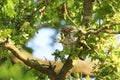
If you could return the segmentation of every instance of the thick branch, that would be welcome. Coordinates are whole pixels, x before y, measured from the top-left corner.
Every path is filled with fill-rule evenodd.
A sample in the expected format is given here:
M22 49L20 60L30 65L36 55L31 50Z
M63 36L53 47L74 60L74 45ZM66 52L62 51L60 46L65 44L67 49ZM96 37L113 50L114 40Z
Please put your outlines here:
M68 58L64 64L57 77L57 80L66 80L64 79L68 78L68 76L72 73L73 63L72 65L73 61L73 60Z
M30 67L35 69L45 74L47 74L52 80L52 77L56 75L56 74L52 68L50 67L49 62L39 59L39 60L35 58L27 52L25 51L20 51L18 48L14 47L16 46L10 43L5 43L4 47L5 45L5 49L6 48L10 50L13 54L15 56L19 59L25 63L23 64L25 64Z
M13 54L15 56L19 59L25 63L23 64L25 64L30 67L35 69L43 73L48 75L52 80L54 80L56 76L61 75L61 76L64 75L64 78L67 78L70 74L75 72L82 73L85 75L95 76L96 75L91 72L93 72L93 68L97 62L98 61L91 62L91 60L90 59L84 60L86 61L81 60L77 60L75 65L72 65L72 60L68 59L68 62L67 60L65 64L63 67L63 63L59 61L55 62L56 61L48 61L34 58L34 57L27 52L25 51L21 51L14 45L10 43L5 43L5 48L9 49Z
M93 6L93 1L95 0L84 0L83 7L83 16L82 25L86 25L84 26L89 27L89 24L91 20L92 16Z

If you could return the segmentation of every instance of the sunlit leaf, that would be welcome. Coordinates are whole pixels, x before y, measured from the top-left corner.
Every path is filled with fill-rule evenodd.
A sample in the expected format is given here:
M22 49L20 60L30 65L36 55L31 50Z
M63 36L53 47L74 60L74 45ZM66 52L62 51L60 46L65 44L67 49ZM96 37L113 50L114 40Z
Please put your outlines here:
M67 6L70 7L74 4L74 0L68 0L67 2Z
M90 76L88 74L86 77L86 80L91 80Z
M12 31L12 29L4 29L6 30L2 30L1 34L2 38L3 39L9 36L10 36L10 35Z
M5 6L4 4L3 11L5 11L5 12L9 17L13 18L16 13L14 10L15 5L12 0L7 0L7 4Z

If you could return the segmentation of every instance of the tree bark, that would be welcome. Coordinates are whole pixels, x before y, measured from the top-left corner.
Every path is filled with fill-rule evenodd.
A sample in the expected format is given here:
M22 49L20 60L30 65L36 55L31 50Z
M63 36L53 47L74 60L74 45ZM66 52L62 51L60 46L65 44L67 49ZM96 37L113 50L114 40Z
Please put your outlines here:
M86 25L84 26L89 27L90 26L90 22L92 17L93 5L94 0L84 0L83 7L83 14L82 25Z
M48 75L51 80L65 80L71 73L75 73L76 72L84 74L84 75L95 76L95 74L93 72L93 67L96 66L94 65L98 63L98 61L91 61L91 59L81 60L76 60L76 64L73 65L73 60L72 60L68 58L64 64L62 62L58 61L50 61L39 59L34 58L31 54L23 50L24 51L19 50L14 44L9 43L5 43L4 47L11 51L15 57L19 59L21 61L26 65L34 69L47 75Z

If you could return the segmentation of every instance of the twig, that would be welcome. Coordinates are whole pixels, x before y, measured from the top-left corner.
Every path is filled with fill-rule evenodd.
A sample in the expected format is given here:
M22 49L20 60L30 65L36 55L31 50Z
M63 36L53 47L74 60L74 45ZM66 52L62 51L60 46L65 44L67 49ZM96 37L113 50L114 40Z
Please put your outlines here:
M75 26L78 30L78 28L79 27L68 14L67 8L67 4L65 2L64 5L65 14L68 18Z
M120 34L120 31L116 31L118 32L114 31L106 30L102 32L105 32L103 33L115 34Z
M93 34L97 34L101 32L112 34L120 34L120 31L111 31L110 28L116 26L116 25L120 25L120 23L112 23L108 25L97 30L89 30L86 34L86 35Z
M68 15L67 6L68 5L64 4L65 13L69 20L75 25L76 29L82 33L82 34L86 34L86 31L85 31L78 25L74 22L72 18Z

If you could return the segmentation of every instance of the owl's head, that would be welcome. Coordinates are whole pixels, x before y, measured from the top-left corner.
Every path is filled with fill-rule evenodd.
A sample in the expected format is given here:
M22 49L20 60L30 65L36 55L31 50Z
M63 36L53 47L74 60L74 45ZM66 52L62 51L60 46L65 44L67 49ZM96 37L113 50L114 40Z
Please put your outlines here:
M74 32L76 30L75 27L74 27L70 25L66 25L61 28L61 33L64 33L64 35L67 35Z

